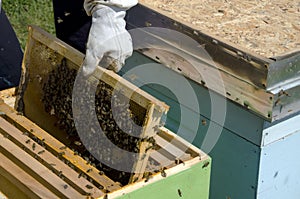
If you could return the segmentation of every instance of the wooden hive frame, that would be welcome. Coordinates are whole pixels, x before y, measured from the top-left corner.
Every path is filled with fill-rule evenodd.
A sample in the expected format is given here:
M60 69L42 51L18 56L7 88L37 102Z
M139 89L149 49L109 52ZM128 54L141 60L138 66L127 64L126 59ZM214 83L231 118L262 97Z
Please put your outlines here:
M55 68L57 63L53 60L51 56L60 57L67 60L70 64L68 67L73 67L73 69L78 70L83 62L84 55L75 49L39 28L35 26L29 26L29 37L25 52L22 66L23 68L23 72L20 85L18 91L18 96L16 102L16 109L30 119L45 129L50 132L55 132L59 138L64 139L59 135L64 135L61 129L54 126L55 118L47 113L45 111L41 101L42 90L41 81L53 68ZM146 115L144 119L144 123L142 129L141 138L146 137L152 137L156 134L155 130L160 125L162 116L167 113L169 107L164 103L158 100L140 89L127 81L114 72L98 67L93 75L90 79L92 81L101 79L105 83L114 88L116 85L125 97L130 98L130 103L134 103L145 109ZM141 142L139 147L140 151L138 159L133 167L132 174L130 181L141 179L144 172L149 154L145 152L149 146L149 142ZM49 59L49 65L46 66L39 63L39 59L35 56L34 52L38 52L41 58Z
M209 162L210 158L204 153L173 133L163 127L160 128L158 133L155 137L157 148L163 148L169 145L164 152L163 150L152 151L148 161L156 161L160 170L147 176L143 174L141 180L123 187L118 183L108 178L105 174L101 174L99 170L85 160L30 120L18 113L2 101L0 101L0 109L1 113L0 122L0 155L1 159L0 166L0 185L6 179L16 185L22 196L28 196L31 198L103 198L116 198L145 186L145 183L154 183L166 177L166 175L171 176L185 170L198 163L203 163L203 167L210 167ZM0 189L5 194L5 186Z

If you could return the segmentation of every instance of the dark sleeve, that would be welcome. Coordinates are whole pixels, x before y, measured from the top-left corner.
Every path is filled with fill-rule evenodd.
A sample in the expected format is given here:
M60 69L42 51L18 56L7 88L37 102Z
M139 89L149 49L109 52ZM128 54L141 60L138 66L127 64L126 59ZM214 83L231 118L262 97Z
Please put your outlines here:
M18 86L21 74L21 65L23 57L23 53L20 46L19 42L13 29L6 15L4 10L1 8L0 19L0 24L1 28L0 29L0 90Z
M91 18L87 16L87 15L83 7L84 0L53 0L54 15L55 19L56 35L57 37L70 45L84 53L85 53L85 48L88 37L89 30L91 25Z

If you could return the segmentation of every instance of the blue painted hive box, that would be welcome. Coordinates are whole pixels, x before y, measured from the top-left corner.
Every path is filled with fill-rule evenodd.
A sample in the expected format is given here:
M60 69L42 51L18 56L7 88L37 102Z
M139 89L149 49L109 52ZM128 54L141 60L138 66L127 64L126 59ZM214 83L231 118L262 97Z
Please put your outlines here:
M167 103L170 107L166 120L166 127L208 153L212 158L212 171L210 191L210 198L214 199L295 198L299 198L300 194L300 160L296 158L300 149L300 78L300 51L296 51L274 58L267 58L241 48L222 39L210 36L184 22L174 20L168 13L140 4L128 12L127 20L136 51L122 70L123 77L139 86L157 98Z

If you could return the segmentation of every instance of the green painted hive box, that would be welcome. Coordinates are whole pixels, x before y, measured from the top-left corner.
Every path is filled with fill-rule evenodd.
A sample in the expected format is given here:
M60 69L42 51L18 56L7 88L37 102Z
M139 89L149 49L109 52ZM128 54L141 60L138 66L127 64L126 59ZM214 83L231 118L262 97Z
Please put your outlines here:
M71 118L71 115L65 117L61 111L63 120L60 120L56 107L45 108L45 101L54 96L57 101L61 98L64 106L68 106L69 100L57 95L47 95L47 99L44 94L57 88L61 93L67 94L66 82L59 86L52 86L62 83L58 81L52 81L50 90L45 89L51 79L50 75L61 75L62 71L54 70L63 64L64 70L78 70L82 62L84 55L55 37L35 26L29 26L29 37L23 61L23 72L14 111L1 101L0 110L3 115L0 131L2 135L1 151L5 160L1 162L1 183L11 182L17 184L20 189L18 193L31 197L35 196L46 199L48 195L55 195L59 198L84 198L88 196L92 198L131 198L135 199L144 198L154 199L177 198L194 198L207 199L209 195L211 160L209 156L163 126L164 115L168 110L168 106L113 72L100 67L96 71L102 73L100 80L111 86L119 82L118 88L124 92L124 96L129 98L129 109L139 118L144 119L142 130L145 134L142 140L136 143L139 147L138 157L128 173L107 168L84 148L85 142L83 137L79 137L66 131L71 128L63 128L60 122ZM24 176L28 176L31 180L20 178L11 171L11 164ZM1 192L8 195L13 194L10 189L6 189L2 186ZM117 160L127 156L120 154L112 153L111 159L117 156ZM35 187L40 187L46 191L42 192ZM65 79L69 77L72 73L66 73ZM59 103L54 100L50 104L54 105ZM18 151L24 156L20 156L13 151ZM152 145L142 146L144 142ZM49 173L49 179L43 174ZM95 130L89 129L92 134ZM104 151L96 150L101 153ZM33 187L32 184L38 185Z

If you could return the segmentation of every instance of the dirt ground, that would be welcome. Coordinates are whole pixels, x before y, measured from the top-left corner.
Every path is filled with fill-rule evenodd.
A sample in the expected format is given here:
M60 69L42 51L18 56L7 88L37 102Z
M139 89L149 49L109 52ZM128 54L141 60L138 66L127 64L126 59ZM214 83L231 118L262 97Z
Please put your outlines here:
M8 89L1 91L0 92L0 98L4 100L5 103L12 107L14 107L15 99L15 88L10 88L12 89Z
M191 0L187 1L171 0L151 0L153 1L140 0L141 3L151 6L172 16L176 20L183 21L195 26L200 30L217 36L234 43L260 55L267 57L272 57L287 53L300 48L300 0L235 0Z

